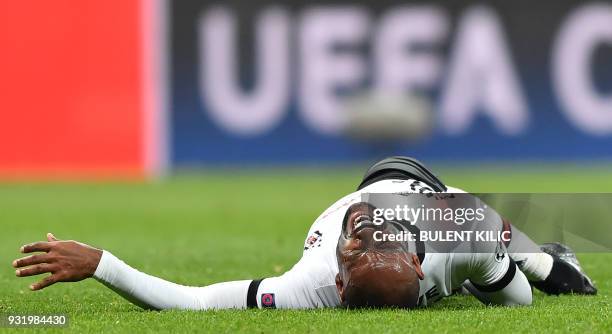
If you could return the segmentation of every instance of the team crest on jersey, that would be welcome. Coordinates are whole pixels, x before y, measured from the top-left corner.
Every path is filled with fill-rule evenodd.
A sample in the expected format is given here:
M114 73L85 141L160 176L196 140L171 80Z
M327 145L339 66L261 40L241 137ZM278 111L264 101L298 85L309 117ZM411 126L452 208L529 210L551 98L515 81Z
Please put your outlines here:
M322 235L324 235L318 230L316 230L306 239L304 247L304 250L306 250L321 246L322 239Z
M261 295L261 307L264 308L276 308L275 301L275 294L273 293L265 293Z

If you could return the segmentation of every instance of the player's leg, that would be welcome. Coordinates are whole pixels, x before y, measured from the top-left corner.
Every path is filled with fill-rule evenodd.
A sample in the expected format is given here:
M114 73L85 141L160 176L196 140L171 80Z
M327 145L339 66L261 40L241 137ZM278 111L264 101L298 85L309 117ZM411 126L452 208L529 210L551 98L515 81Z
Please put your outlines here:
M512 278L506 286L498 290L492 291L475 286L471 281L467 280L462 286L471 294L483 303L490 304L508 306L513 306L530 305L532 301L532 295L528 280L520 270L516 269L516 270ZM511 266L515 266L513 262Z
M477 253L458 253L452 254L451 266L454 270L454 276L459 279L468 278L463 282L462 287L479 300L486 304L509 306L517 306L532 305L532 290L529 282L524 274L510 257L503 243L494 244L490 243L481 243Z
M526 235L515 226L511 226L512 236L507 248L510 255L527 277L532 285L538 289L548 294L565 294L569 293L586 294L596 294L597 290L590 279L584 272L580 266L576 257L572 250L565 246L557 243L541 245L541 247L537 245Z

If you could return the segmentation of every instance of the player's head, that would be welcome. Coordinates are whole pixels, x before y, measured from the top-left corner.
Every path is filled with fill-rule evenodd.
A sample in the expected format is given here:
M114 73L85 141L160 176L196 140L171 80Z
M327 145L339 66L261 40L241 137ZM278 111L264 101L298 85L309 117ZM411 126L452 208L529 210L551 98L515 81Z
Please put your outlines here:
M374 234L377 230L385 234L390 233L398 233L403 228L391 222L386 222L381 225L373 224L374 207L368 203L362 202L352 205L346 212L343 223L343 229L338 242L337 253L339 268L339 273L336 278L336 283L343 305L351 308L360 307L390 307L411 308L417 306L419 291L419 280L424 278L418 258L415 254L409 252L405 242L375 241Z

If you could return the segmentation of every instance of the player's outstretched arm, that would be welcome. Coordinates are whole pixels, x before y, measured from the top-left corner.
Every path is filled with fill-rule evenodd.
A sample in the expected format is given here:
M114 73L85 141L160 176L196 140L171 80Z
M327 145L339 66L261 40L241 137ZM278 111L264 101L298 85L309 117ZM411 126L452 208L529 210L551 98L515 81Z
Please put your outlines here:
M40 290L58 282L74 282L93 277L135 304L148 309L190 309L195 310L237 308L245 308L247 294L251 280L219 283L204 287L192 287L179 285L141 272L129 266L108 252L74 241L63 241L56 239L50 232L47 236L47 242L37 242L26 245L21 248L22 253L40 253L24 257L13 261L13 267L17 268L16 275L20 277L26 277L48 273L52 274L29 287L33 290Z

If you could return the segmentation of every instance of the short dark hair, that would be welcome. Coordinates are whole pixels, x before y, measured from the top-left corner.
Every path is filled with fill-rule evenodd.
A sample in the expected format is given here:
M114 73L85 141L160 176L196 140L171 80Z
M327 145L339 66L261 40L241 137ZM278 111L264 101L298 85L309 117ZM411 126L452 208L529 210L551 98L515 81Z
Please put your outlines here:
M393 277L385 277L376 273L376 271L385 271L385 266L378 266L375 268L368 268L369 271L375 271L369 273L368 277L358 275L351 278L352 283L347 284L344 290L343 306L350 308L383 308L387 307L406 308L413 308L417 306L419 294L419 286L418 279L414 273L406 272L400 273L396 271ZM388 267L395 266L390 263ZM358 280L358 284L353 283Z

